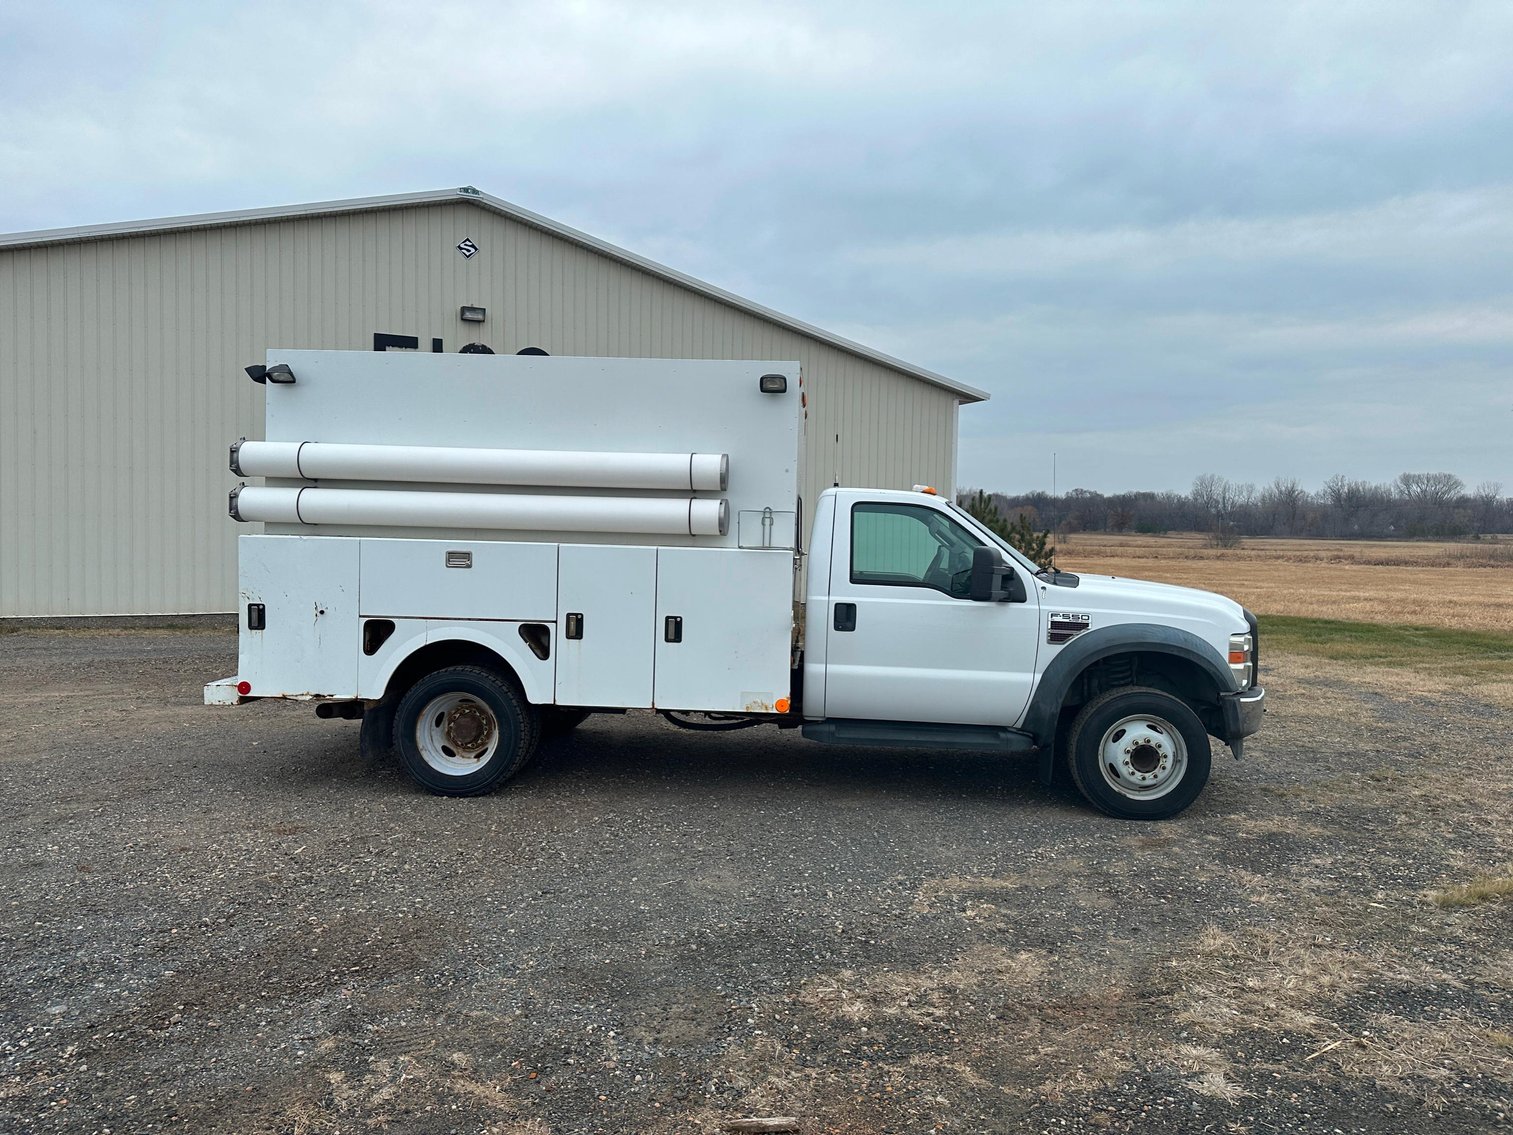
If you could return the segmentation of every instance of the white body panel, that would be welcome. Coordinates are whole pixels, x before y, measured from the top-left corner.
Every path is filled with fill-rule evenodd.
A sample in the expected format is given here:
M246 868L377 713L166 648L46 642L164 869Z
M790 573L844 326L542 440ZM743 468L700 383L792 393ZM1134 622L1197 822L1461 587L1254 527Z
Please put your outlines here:
M771 713L778 699L790 697L793 555L785 551L736 551L666 548L658 549L654 700L657 708L735 712ZM678 619L681 641L668 642L668 618Z
M240 539L239 679L250 684L253 695L355 697L357 693L357 661L361 654L358 590L359 540L292 536L250 536ZM249 605L261 604L266 614L265 630L248 630Z
M555 622L557 610L557 544L462 541L363 539L360 544L360 606L363 617L454 619L497 619ZM448 566L450 560L467 566Z
M735 515L742 511L795 511L802 411L798 366L793 362L626 359L272 350L266 361L290 365L296 382L266 385L266 437L274 468L286 468L290 444L338 445L352 480L341 480L334 467L316 484L309 468L302 479L282 477L244 491L244 498L272 532L435 537L438 527L453 537L495 538L502 528L524 540L621 543L632 533L639 544L737 547ZM481 478L464 482L468 493L415 488L470 469ZM762 393L757 383L765 373L785 376L784 393ZM296 513L291 494L267 491L306 487ZM506 485L487 478L508 472L519 479ZM392 478L374 481L367 474L392 469ZM657 487L634 487L632 482L659 478ZM439 451L473 451L461 459Z
M557 632L555 636L556 701L562 704L650 708L653 702L657 553L655 548L588 545L562 545L559 554ZM581 620L581 638L567 638L569 615Z
M1073 612L1087 616L1090 627L1105 627L1129 624L1152 624L1184 630L1209 644L1217 657L1227 657L1230 635L1247 631L1243 606L1225 596L1203 590L1139 580L1083 574L1075 590L1044 583L1040 584L1042 617L1042 653L1039 668L1042 672L1066 644L1047 644L1050 620L1059 612Z
M537 704L549 704L553 698L553 662L536 658L519 635L520 622L514 621L397 619L395 633L374 656L361 655L358 662L358 698L377 699L384 696L395 670L416 651L429 645L447 643L469 643L484 647L500 656L518 679L527 701Z

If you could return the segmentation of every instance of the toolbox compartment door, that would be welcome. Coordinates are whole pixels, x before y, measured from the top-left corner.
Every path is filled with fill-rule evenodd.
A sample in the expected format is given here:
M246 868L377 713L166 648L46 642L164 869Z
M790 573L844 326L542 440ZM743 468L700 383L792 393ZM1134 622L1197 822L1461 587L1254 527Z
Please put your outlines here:
M239 537L239 679L251 684L251 696L355 697L360 640L358 612L358 540L353 538L251 535Z
M792 646L794 567L792 551L676 548L658 548L657 582L655 704L660 709L737 713L773 713L778 699L789 697Z
M563 544L558 555L558 603L555 642L557 703L567 705L648 708L652 705L654 654L652 632L655 610L657 548Z

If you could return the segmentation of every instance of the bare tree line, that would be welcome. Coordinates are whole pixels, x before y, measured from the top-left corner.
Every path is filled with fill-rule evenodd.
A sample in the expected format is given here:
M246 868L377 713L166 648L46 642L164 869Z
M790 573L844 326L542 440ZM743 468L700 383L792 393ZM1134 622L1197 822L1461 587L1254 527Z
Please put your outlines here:
M1098 531L1160 534L1171 531L1211 532L1216 543L1225 544L1244 536L1458 539L1513 532L1513 498L1504 496L1501 482L1486 481L1469 490L1460 478L1447 472L1404 473L1388 483L1374 483L1339 475L1329 478L1317 492L1306 490L1296 478L1278 477L1263 487L1208 472L1196 478L1189 493L1140 491L1110 494L1079 488L1057 496L1044 492L988 494L1004 518L1024 518L1030 525L1059 532Z

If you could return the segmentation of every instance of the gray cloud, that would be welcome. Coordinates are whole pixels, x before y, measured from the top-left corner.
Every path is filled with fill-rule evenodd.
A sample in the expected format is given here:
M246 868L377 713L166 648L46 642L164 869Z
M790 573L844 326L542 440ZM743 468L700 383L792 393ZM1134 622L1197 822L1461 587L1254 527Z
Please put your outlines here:
M554 4L273 3L247 7L15 3L0 11L0 231L473 184L759 300L994 392L994 402L963 412L962 482L1011 489L1045 485L1054 449L1067 487L1184 487L1203 470L1259 481L1284 473L1316 483L1334 472L1381 479L1413 467L1511 483L1509 365L1513 363L1513 71L1506 62L1513 12L1506 4L779 5L589 2Z

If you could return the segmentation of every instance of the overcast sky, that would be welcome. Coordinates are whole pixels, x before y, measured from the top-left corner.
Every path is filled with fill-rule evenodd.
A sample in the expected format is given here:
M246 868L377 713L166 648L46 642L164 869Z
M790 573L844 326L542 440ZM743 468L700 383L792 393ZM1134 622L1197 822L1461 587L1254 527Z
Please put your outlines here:
M8 0L0 12L0 232L472 185L776 308L993 393L990 403L963 409L960 484L1014 491L1049 487L1053 451L1060 489L1187 488L1204 471L1259 483L1294 475L1314 489L1332 473L1382 481L1408 469L1513 483L1513 3L891 4L273 2L259 4Z

